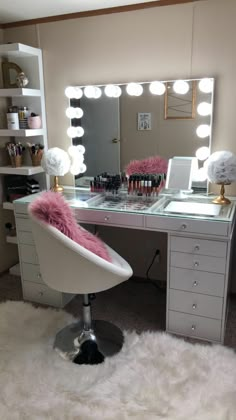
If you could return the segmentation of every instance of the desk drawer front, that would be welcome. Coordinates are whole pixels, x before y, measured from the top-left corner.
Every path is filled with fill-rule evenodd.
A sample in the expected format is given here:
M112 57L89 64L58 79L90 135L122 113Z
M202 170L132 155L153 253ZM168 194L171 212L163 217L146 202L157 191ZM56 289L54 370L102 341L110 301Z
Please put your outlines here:
M31 223L29 218L17 217L16 218L17 231L32 232L32 230Z
M223 299L218 297L188 292L170 289L169 294L169 308L170 310L182 312L195 315L217 319L221 319L222 317Z
M23 281L23 289L24 299L27 300L37 302L44 304L55 306L61 306L61 299L62 295L61 293L49 288L44 284L39 284L27 281Z
M178 333L187 336L205 339L215 341L221 341L221 321L219 320L206 318L192 315L186 316L186 314L178 312L169 311L168 328L169 332Z
M42 277L40 271L40 267L39 265L24 263L22 263L22 268L23 280L32 282L37 283L45 284L42 279Z
M186 238L179 236L171 236L170 241L170 250L175 251L187 253L191 253L195 255L199 255L197 254L212 256L224 258L226 257L227 249L227 243L218 241L214 241L206 240L195 238Z
M143 215L138 214L120 213L102 211L98 211L78 209L76 212L76 217L78 221L96 223L106 225L128 226L139 227L143 227Z
M171 267L176 267L204 271L213 272L221 274L225 274L226 263L226 259L208 256L200 255L195 256L195 255L185 253L177 252L171 252L170 263Z
M170 288L180 290L211 295L214 296L223 297L224 293L224 283L225 279L224 275L220 274L201 271L185 269L174 267L170 267Z
M20 245L20 250L21 258L22 262L33 264L39 264L38 258L35 246L23 244Z
M32 245L34 244L34 240L33 236L31 232L18 231L17 235L18 241L21 244L28 244Z
M155 230L155 229L159 230L168 231L189 232L203 234L209 234L215 236L228 236L228 223L200 220L194 220L169 217L157 216L147 215L149 216L145 216L145 226L148 228Z

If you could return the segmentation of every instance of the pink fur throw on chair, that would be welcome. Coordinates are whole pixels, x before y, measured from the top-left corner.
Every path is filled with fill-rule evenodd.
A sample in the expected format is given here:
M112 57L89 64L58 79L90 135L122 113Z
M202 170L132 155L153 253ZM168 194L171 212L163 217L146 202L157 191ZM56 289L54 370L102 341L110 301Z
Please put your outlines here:
M51 225L68 237L83 247L109 262L112 260L103 241L96 236L84 229L78 225L72 210L62 195L55 192L49 191L43 193L29 205L29 210L35 218Z
M129 176L135 174L150 174L167 173L167 169L168 165L167 161L163 158L159 156L155 156L140 160L134 160L129 163L125 169L126 174Z

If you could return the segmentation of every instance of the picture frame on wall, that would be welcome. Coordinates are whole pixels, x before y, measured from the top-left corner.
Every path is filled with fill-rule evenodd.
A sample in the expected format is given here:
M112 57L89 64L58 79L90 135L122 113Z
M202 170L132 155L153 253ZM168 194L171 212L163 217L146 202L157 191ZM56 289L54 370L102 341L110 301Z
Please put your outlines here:
M137 118L137 130L142 131L152 130L151 129L151 113L138 113Z

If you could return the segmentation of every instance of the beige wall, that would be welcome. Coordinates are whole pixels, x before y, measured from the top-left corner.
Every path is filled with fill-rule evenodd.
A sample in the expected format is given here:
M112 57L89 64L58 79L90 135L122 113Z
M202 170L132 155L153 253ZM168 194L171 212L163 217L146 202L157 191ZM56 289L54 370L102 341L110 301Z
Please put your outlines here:
M236 59L235 50L236 28L235 22L236 0L207 0L193 3L108 15L43 24L21 28L4 30L4 41L24 42L30 45L40 46L43 50L47 116L49 145L62 147L66 149L69 143L66 133L68 122L65 116L67 101L64 95L64 88L71 84L91 84L111 82L143 81L157 79L196 78L207 76L212 76L216 78L215 108L213 134L213 150L229 149L236 153L235 129L235 87ZM152 251L161 245L163 238L156 235L155 239L151 236L139 237L143 247L151 243ZM115 230L120 251L126 256L126 251L119 230ZM144 254L142 267L137 269L137 273L141 275L145 273L148 256ZM157 265L154 277L163 276L164 270ZM129 247L133 251L136 247L137 237ZM229 189L236 195L236 183ZM64 182L71 183L73 179L68 176Z

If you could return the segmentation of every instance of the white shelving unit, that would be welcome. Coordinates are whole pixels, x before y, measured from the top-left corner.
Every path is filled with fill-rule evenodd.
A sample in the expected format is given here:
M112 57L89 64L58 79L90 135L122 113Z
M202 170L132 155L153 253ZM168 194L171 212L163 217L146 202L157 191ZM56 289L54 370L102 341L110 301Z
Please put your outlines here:
M42 122L42 128L37 130L29 129L9 130L5 127L0 127L0 146L2 149L7 141L15 141L12 139L16 137L16 141L20 141L23 145L29 142L42 144L47 150L47 133L46 120L43 73L42 52L40 49L32 47L19 43L13 43L0 45L0 60L13 62L17 64L27 76L29 80L29 85L25 88L5 88L0 85L0 98L5 98L9 101L6 107L6 114L8 105L16 106L27 106L30 112L33 112L41 116ZM32 166L29 152L26 149L23 156L23 166L15 168L8 166L0 166L0 179L6 175L18 175L31 176L38 181L42 190L49 188L49 177L46 175L41 166L34 167ZM2 203L3 209L9 210L13 210L13 204L5 201ZM17 237L7 236L6 241L12 244L17 244Z

